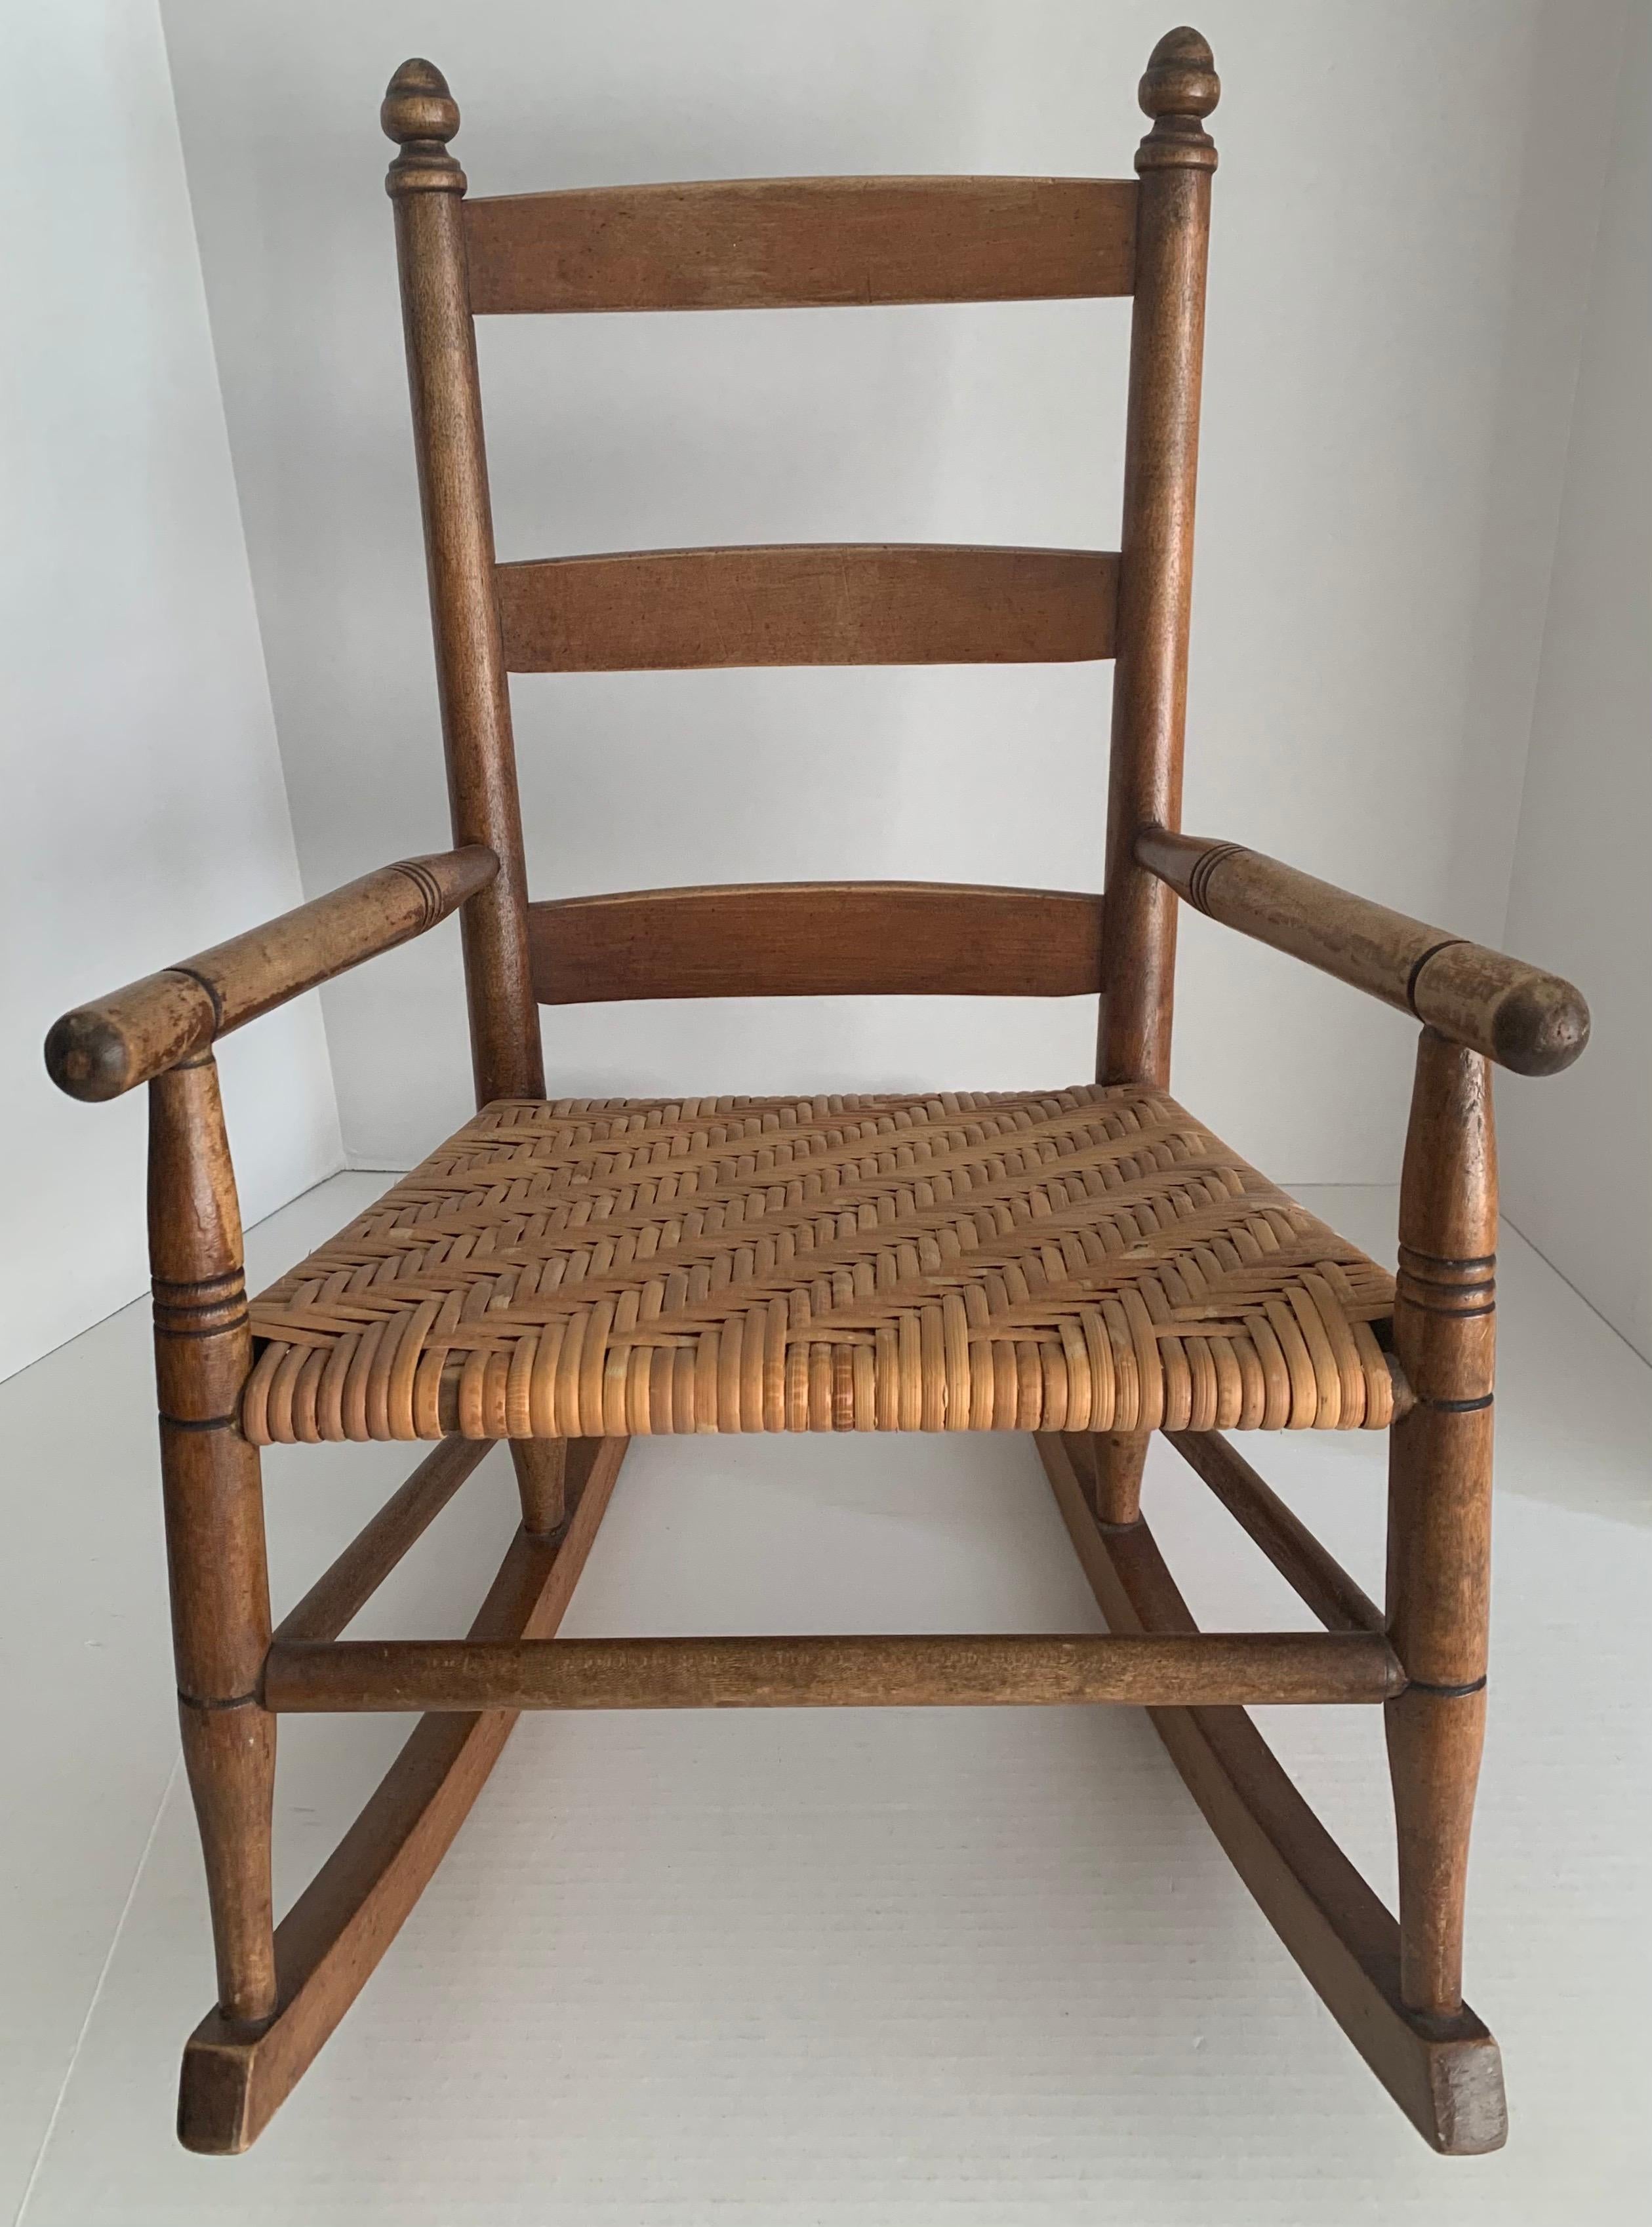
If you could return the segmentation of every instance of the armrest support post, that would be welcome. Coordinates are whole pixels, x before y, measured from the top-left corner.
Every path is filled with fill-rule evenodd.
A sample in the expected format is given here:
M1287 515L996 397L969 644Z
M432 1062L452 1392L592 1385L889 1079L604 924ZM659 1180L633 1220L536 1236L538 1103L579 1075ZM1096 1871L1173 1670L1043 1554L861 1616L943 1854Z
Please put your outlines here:
M1450 2017L1460 2009L1464 1885L1485 1713L1491 1507L1497 1183L1490 1078L1485 1058L1427 1027L1421 1032L1402 1176L1394 1332L1395 1351L1417 1399L1389 1434L1387 1631L1409 1681L1406 1693L1387 1704L1386 1726L1398 1835L1401 1994L1412 2009Z
M278 1997L272 1934L271 1831L276 1726L257 1696L271 1628L259 1454L240 1433L238 1407L252 1359L239 1214L214 1060L203 1050L154 1077L150 1094L149 1219L163 1499L182 1740L201 1837L218 1965L220 2008L237 2022L258 2023L274 2013Z

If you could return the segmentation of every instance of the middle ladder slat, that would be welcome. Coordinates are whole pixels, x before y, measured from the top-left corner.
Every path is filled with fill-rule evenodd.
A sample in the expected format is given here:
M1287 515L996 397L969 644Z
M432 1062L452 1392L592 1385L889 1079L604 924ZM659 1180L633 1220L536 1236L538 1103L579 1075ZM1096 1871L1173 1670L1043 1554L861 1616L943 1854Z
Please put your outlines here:
M1118 560L1113 554L1085 551L909 545L776 545L620 553L500 564L494 574L506 667L517 673L843 665L969 664L1088 660L1113 656Z

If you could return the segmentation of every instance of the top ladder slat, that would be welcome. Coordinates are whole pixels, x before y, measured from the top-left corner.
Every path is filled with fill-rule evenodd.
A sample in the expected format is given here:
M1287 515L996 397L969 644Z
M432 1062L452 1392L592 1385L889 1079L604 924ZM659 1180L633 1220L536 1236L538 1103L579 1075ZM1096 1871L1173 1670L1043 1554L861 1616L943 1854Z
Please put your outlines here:
M480 314L834 306L1122 296L1132 290L1137 186L1133 181L997 177L759 179L603 188L469 200L463 204L472 311Z

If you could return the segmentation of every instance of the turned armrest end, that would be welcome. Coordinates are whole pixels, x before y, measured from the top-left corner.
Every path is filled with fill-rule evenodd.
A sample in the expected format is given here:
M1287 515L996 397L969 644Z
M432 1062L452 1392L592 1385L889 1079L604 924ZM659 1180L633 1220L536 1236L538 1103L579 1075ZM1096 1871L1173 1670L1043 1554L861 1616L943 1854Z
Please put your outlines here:
M92 1101L112 1099L207 1049L219 1037L434 926L497 877L499 862L490 848L473 845L390 865L175 966L141 979L59 1018L46 1037L45 1061L53 1081L70 1096Z
M182 971L169 971L134 983L99 1001L63 1015L53 1026L45 1042L45 1063L52 1080L69 1096L92 1102L109 1101L210 1045L216 1032L214 1003L202 983Z
M1538 1077L1560 1072L1579 1057L1589 1038L1590 1016L1582 993L1562 978L1363 898L1238 845L1190 837L1151 826L1139 833L1133 849L1139 863L1209 916L1413 1015L1438 1032L1517 1073Z

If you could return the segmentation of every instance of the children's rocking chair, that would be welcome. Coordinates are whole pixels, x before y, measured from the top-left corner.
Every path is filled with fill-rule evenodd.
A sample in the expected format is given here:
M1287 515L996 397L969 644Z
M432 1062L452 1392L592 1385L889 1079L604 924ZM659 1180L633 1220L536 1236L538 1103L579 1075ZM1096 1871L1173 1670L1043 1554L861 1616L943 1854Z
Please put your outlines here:
M1215 72L1205 41L1183 29L1159 41L1139 88L1150 119L1132 181L947 177L746 181L472 199L450 146L460 118L440 73L419 60L398 70L384 101L456 848L391 866L60 1020L47 1046L54 1079L85 1100L150 1085L150 1220L164 1490L182 1740L206 1857L220 1998L185 2048L179 2129L193 2149L245 2148L309 2067L433 1874L521 1708L1110 1702L1145 1706L1215 1834L1317 1992L1403 2111L1438 2150L1483 2152L1505 2137L1499 2053L1459 1986L1465 1864L1485 1706L1496 1185L1489 1062L1545 1075L1583 1050L1587 1010L1569 984L1238 846L1182 834L1179 813ZM1100 297L1134 303L1119 553L931 546L755 546L495 563L472 322L477 316ZM902 883L679 889L533 903L527 897L507 674L647 667L1114 660L1105 896ZM563 1640L554 1637L634 1433L910 1430L1031 1433L1107 1628L1105 1634ZM250 1305L213 1045L225 1033L458 911L479 1111L415 1171ZM1177 915L1181 902L1413 1015L1421 1024L1402 1187L1398 1278L1391 1278L1247 1165L1167 1094ZM1100 997L1099 1080L1008 1094L547 1101L537 1004L847 992ZM317 1709L426 1713L357 1822L281 1924L273 1924L270 1837L278 1716ZM1326 1627L1310 1634L1199 1631L1139 1509L1145 1452L1162 1431ZM514 1457L522 1526L464 1639L378 1642L340 1635L494 1441ZM1384 1707L1400 1849L1397 1923L1306 1807L1245 1713L1247 1705L1338 1702ZM434 1450L272 1631L258 1452L269 1443L395 1439ZM1305 1428L1390 1433L1387 1603L1378 1609L1221 1433Z

